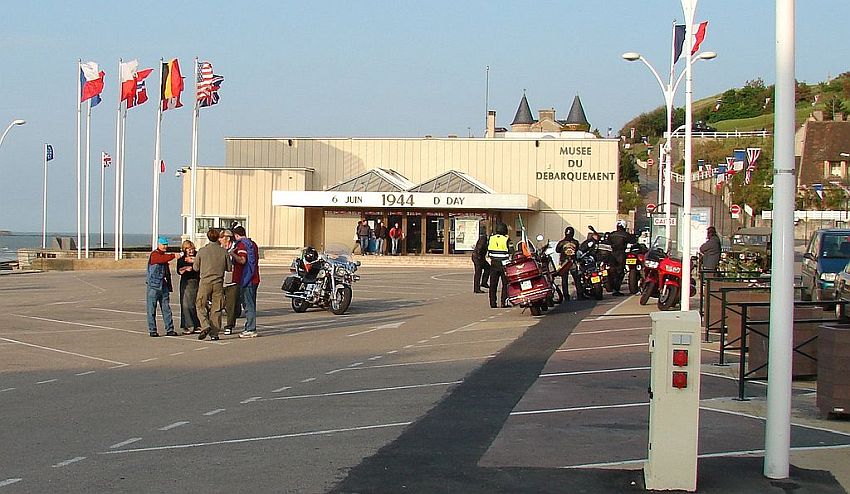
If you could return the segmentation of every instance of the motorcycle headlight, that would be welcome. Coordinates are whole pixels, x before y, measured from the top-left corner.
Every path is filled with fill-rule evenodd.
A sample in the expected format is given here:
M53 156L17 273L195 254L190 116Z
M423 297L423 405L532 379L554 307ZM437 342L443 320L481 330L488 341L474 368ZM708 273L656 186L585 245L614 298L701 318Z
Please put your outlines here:
M337 277L343 277L347 274L347 270L343 267L341 266L337 266L339 267L336 267L335 273Z
M830 282L834 282L836 278L836 273L822 273L819 278L823 281Z
M673 273L677 273L677 274L681 273L682 269L681 267L673 266L672 267L671 265L670 270Z
M649 260L648 260L644 262L646 268L658 268L658 262Z
M317 279L320 279L325 277L326 275L326 271L323 269L321 269L317 274Z

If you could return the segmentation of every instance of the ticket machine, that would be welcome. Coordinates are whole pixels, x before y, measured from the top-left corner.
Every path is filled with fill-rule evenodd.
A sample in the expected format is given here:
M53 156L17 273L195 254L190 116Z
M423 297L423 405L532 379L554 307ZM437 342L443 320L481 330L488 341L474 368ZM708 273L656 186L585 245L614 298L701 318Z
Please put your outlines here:
M652 490L673 490L696 491L697 454L699 423L700 356L700 318L697 311L657 312L651 314L652 326L649 348L651 352L649 434L648 460L644 468L645 488Z

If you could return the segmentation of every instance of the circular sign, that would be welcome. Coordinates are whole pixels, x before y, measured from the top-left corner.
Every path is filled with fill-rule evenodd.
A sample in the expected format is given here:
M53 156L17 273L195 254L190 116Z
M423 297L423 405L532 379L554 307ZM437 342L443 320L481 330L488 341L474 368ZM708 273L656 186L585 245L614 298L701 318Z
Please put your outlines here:
M652 203L648 203L647 205L646 203L646 209L647 213L653 213L656 209L657 208L656 204Z
M651 157L649 157L646 162L647 164L647 166L653 166L654 164L654 159Z
M741 213L741 208L740 206L736 204L732 204L730 207L730 213L736 215Z

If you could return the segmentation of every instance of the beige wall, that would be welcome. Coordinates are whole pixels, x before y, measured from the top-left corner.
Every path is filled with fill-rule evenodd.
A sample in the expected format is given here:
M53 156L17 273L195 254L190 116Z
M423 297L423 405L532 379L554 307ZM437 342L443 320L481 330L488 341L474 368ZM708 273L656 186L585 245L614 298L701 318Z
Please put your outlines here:
M198 179L198 215L247 215L251 236L263 247L300 247L307 243L319 245L323 242L350 242L357 214L350 219L322 217L319 210L315 212L301 208L271 206L272 190L324 190L373 168L389 168L397 171L414 183L421 183L450 170L465 172L501 194L527 194L539 198L539 212L521 212L529 234L543 233L549 239L561 238L565 226L572 225L582 237L589 223L601 230L613 230L617 218L619 142L607 139L542 139L466 138L408 139L336 138L325 139L226 138L226 168L200 168ZM608 173L607 180L543 180L539 174L559 174L570 172ZM184 215L188 215L188 180L184 180ZM503 219L513 228L516 212L503 212ZM566 155L565 150L587 149L590 154Z

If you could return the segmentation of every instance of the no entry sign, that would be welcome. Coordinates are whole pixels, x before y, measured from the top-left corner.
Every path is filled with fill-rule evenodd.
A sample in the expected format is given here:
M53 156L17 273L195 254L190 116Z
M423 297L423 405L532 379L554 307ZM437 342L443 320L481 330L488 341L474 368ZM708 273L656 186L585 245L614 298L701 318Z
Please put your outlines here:
M647 164L647 166L653 166L655 163L653 158L651 157L649 157L646 162Z
M657 207L656 204L652 203L648 203L647 205L646 203L646 209L647 213L651 214L652 213L656 210Z
M741 212L741 208L740 206L736 204L732 204L730 207L730 212L733 219L735 219L739 218Z

